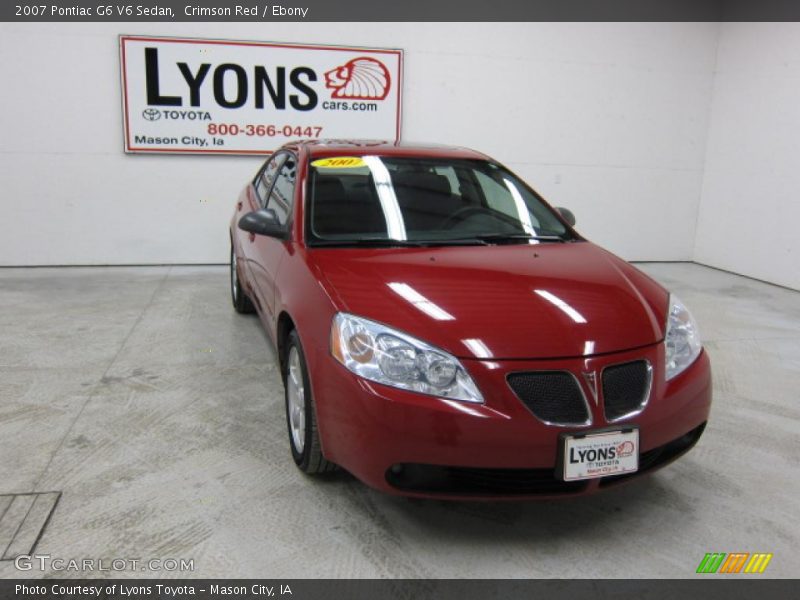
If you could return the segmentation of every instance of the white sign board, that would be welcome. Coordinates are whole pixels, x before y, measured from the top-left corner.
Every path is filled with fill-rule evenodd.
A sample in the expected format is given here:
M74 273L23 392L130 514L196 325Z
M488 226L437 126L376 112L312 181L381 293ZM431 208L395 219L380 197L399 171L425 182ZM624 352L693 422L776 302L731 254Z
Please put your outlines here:
M125 151L132 153L170 153L259 154L270 152L290 140L316 138L397 140L400 136L403 51L396 49L382 49L134 36L120 36L120 49Z

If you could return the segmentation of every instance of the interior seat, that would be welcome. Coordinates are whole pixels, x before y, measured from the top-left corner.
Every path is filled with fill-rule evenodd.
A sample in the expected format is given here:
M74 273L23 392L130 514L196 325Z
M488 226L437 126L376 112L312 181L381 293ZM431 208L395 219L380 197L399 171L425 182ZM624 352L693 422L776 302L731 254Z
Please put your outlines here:
M349 191L338 176L316 176L314 183L314 197L311 218L312 230L317 236L339 238L351 234L356 237L385 235L387 230L385 220L379 203L376 198L372 198L367 189L363 187L349 186Z

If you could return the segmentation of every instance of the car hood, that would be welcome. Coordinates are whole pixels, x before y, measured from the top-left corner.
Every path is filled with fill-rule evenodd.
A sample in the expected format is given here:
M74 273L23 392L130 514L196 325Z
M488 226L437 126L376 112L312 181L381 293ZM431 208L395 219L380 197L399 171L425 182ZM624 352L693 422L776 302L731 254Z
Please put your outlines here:
M378 321L439 347L460 358L485 359L529 359L574 357L622 351L662 341L669 294L659 285L626 262L588 242L513 245L374 249L355 248L309 249L309 262L339 310Z

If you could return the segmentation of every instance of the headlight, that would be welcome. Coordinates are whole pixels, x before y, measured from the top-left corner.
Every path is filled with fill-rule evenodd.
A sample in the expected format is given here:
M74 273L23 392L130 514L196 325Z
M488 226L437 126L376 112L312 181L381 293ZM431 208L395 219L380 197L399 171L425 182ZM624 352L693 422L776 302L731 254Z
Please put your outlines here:
M395 330L376 322L344 313L338 313L333 320L331 339L331 351L334 357L349 370L365 379L391 386L430 395L470 402L482 403L483 399L477 387L458 360L451 355L399 331Z
M690 313L680 300L675 296L671 294L665 339L666 349L666 379L669 380L678 375L693 363L700 353L702 348L697 325Z

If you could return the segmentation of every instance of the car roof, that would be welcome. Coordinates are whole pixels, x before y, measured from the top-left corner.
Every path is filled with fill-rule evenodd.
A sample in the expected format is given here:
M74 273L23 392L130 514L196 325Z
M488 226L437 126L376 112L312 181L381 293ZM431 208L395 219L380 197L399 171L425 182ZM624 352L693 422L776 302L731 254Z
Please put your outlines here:
M312 157L325 157L347 155L353 155L358 156L376 154L384 156L413 156L431 158L460 158L486 160L488 156L468 148L426 143L417 143L402 141L392 141L357 139L352 140L330 139L300 140L285 144L283 148L298 152L303 149Z

